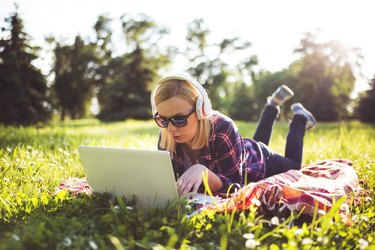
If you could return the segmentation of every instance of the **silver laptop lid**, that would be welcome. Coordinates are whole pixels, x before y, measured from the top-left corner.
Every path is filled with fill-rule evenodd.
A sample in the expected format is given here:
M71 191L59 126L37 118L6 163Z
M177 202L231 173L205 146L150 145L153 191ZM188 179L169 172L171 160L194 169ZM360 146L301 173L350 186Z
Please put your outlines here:
M124 196L129 199L135 198L136 205L144 207L164 207L168 202L172 202L178 198L178 195L169 152L165 151L117 148L88 146L80 146L78 148L82 164L84 168L88 182L93 191L102 193L107 192L115 196Z

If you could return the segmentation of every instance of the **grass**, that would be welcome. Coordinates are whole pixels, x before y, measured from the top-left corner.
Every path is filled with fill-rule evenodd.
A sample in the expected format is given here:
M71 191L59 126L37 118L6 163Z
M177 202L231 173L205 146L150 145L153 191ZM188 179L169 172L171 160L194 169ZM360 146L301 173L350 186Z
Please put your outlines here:
M67 177L83 177L84 173L78 155L77 146L81 144L155 149L158 137L158 129L152 121L131 121L112 123L101 123L95 120L66 121L41 128L28 128L0 127L0 249L193 249L243 249L248 248L283 249L375 249L375 203L373 194L362 204L350 207L351 212L354 216L352 225L348 226L341 222L338 214L339 202L324 216L307 223L295 223L291 218L267 218L257 214L255 207L246 212L229 214L200 213L192 214L193 210L183 201L165 209L135 209L132 202L122 199L113 200L105 194L88 197L83 195L77 197L65 192L55 194L54 189ZM354 123L341 123L319 124L318 129L305 135L304 163L331 158L346 158L353 161L359 177L366 180L366 189L375 190L375 126ZM288 125L283 123L276 126L270 147L283 154ZM251 137L256 125L255 123L237 122L244 137Z

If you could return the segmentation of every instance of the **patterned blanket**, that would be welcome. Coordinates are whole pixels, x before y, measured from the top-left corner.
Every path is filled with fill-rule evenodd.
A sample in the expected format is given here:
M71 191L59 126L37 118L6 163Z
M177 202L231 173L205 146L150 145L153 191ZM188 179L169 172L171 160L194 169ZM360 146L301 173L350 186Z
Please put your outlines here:
M222 212L240 211L249 209L252 204L256 206L263 212L268 212L275 213L286 208L292 211L296 211L306 215L313 216L315 211L316 216L325 214L332 208L333 202L338 200L343 197L349 198L349 194L355 191L358 184L358 178L351 161L344 159L326 160L313 163L303 167L299 170L291 170L287 172L269 177L263 180L253 183L248 184L228 198L219 201L216 205L203 208ZM340 215L348 215L349 211L348 207L345 202L340 211Z
M338 200L344 197L349 198L350 193L354 192L358 185L358 178L351 161L344 159L326 160L313 163L303 167L301 170L291 170L285 173L279 174L254 183L250 183L229 197L219 201L214 205L201 208L201 210L209 209L218 212L230 212L234 210L241 211L249 209L252 204L258 207L261 212L275 213L286 208L290 211L296 211L306 215L313 216L316 212L318 216L326 213L332 208L333 202ZM61 183L54 191L67 190L74 194L91 194L91 189L85 178L69 178ZM348 215L349 211L348 206L343 206L340 210L341 215Z

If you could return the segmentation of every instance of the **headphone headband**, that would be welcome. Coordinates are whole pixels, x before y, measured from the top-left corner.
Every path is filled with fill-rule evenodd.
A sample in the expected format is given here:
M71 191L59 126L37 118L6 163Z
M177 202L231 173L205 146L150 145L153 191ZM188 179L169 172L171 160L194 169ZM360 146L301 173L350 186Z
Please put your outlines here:
M181 72L182 73L173 73L166 75L157 82L151 93L151 100L152 114L155 115L157 111L156 110L156 106L154 100L156 87L165 82L169 80L183 80L188 82L191 84L198 90L199 94L196 104L196 111L198 118L199 119L203 119L205 115L206 116L210 114L211 114L212 110L211 101L209 100L207 92L199 82L189 75L185 73Z

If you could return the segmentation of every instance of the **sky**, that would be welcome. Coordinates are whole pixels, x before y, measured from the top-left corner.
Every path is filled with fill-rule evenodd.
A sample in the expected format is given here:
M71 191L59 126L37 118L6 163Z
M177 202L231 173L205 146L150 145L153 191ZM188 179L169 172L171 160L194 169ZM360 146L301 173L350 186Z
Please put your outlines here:
M84 37L93 35L92 27L97 20L98 16L105 13L114 18L118 18L125 13L137 14L143 13L155 20L158 24L170 28L172 45L184 44L187 24L197 18L202 18L211 32L210 39L217 42L222 39L237 36L252 43L251 49L252 53L258 56L260 68L275 72L286 68L295 58L293 51L298 45L304 33L320 29L322 42L338 38L347 46L360 48L364 57L362 68L364 77L357 80L356 89L361 90L367 88L367 83L375 74L375 40L373 12L375 6L375 2L371 0L277 0L191 0L187 1L181 0L68 0L61 1L50 0L0 0L0 25L4 26L4 18L14 11L14 3L18 3L20 16L24 21L25 28L35 44L42 46L46 35L53 35L61 39L72 40L78 34Z

